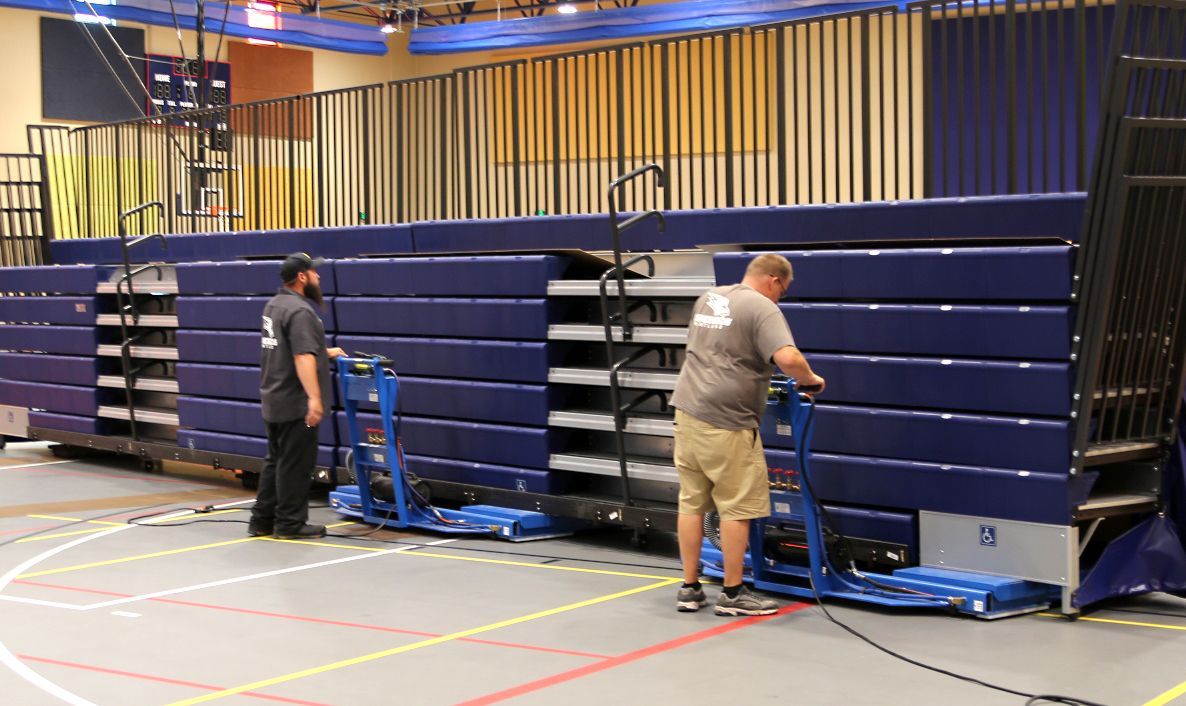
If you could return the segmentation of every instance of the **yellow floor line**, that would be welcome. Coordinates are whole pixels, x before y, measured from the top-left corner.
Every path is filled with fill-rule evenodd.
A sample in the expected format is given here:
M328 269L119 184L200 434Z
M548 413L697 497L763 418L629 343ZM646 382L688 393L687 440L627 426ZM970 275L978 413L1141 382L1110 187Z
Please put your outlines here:
M1163 706L1186 694L1186 682L1182 682L1173 688L1163 693L1141 706Z
M14 543L22 543L54 539L92 533L107 531L109 527L99 527L67 532L44 535L38 535L19 539Z
M673 585L683 579L672 578L631 589L514 618L405 645L283 675L171 703L166 706L190 706L246 692L253 691L363 663L440 644L570 611L602 603L619 598Z
M181 516L166 519L162 518L145 520L139 524L162 524L166 526L171 522L183 522L195 519L243 511L241 508L227 509Z
M152 558L177 554L230 545L251 541L258 539L253 537L244 538L189 547L96 562L69 566L23 574L15 578L24 579L70 572L85 569L112 565Z
M390 551L386 549L348 545L327 542L299 540L279 539L272 537L261 537L264 541L292 544L300 544L324 547L328 547L370 552L379 552Z
M42 519L75 522L85 522L91 524L96 524L112 526L121 526L127 523L119 522L96 520L87 520L80 518L52 515L30 514L26 517L37 519Z
M1181 631L1186 631L1186 626L1174 625L1135 621L1129 621L1103 618L1085 617L1080 616L1077 620L1082 621L1124 625L1140 627L1156 628ZM1039 613L1038 615L1049 617L1062 618L1063 616L1057 614L1045 613Z
M327 525L326 526L327 529L337 528L347 526L359 524L358 522L352 521L343 522Z

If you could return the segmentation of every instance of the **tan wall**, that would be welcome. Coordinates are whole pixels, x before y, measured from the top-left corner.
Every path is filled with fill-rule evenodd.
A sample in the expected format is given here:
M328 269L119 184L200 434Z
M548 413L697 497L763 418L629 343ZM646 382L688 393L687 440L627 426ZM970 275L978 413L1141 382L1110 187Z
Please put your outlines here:
M60 121L46 121L41 116L40 51L40 16L64 19L65 15L44 14L20 9L0 8L0 65L7 68L0 73L0 95L4 95L4 109L0 111L0 152L27 152L26 126L30 124L71 124ZM392 80L398 76L392 51L384 56L372 56L306 49L313 55L313 90L320 91ZM179 47L175 32L170 28L129 24L146 30L146 48L149 53L178 55ZM183 32L183 39L186 55L192 58L196 52L196 32ZM217 45L217 35L207 34L206 49L212 59ZM220 57L226 61L228 49L225 43Z

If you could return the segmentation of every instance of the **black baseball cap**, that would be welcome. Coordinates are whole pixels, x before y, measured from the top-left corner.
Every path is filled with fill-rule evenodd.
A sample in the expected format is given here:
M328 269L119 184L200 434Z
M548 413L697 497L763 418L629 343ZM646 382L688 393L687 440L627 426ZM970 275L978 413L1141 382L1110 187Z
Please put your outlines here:
M314 258L306 253L298 252L287 256L283 262L280 271L281 280L285 283L292 282L302 272L312 269L316 269L325 262L323 258Z

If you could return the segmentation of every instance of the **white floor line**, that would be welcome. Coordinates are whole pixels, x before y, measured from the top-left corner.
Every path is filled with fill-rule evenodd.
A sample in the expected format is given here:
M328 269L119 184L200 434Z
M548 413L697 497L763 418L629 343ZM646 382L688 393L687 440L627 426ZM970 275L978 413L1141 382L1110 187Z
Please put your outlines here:
M59 460L57 461L31 463L12 466L0 466L0 471L7 470L11 470L44 466L71 463L77 461L73 460Z
M52 682L30 668L12 653L4 643L0 641L0 662L32 685L56 698L73 706L95 706L97 705ZM114 526L100 533L87 535L47 550L22 562L0 577L0 595L16 578L41 562L58 554L94 540L134 528L137 525Z
M63 609L81 611L86 609L86 605L64 603L16 596L0 595L0 601Z
M340 564L407 551L416 547L406 546L401 548L348 556L341 558L231 578L122 598L82 606L80 610L96 610L189 592L239 583L274 576L288 574L315 568Z

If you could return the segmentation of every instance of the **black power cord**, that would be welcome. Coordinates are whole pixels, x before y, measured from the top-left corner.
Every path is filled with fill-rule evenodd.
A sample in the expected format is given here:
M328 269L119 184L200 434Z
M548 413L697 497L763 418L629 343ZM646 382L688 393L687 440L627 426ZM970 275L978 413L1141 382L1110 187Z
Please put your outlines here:
M928 664L893 651L833 616L826 606L809 571L808 576L812 592L818 606L830 622L872 647L885 654L911 665L965 682L1028 699L1025 706L1035 706L1042 702L1061 704L1072 706L1106 706L1101 703L1079 698L1059 695L1034 694L998 685L993 683ZM803 457L800 453L800 474L812 498L814 507L826 522L833 533L839 534L832 519L812 487L807 463L803 463ZM809 411L805 427L809 428L813 420L815 407L813 398Z

